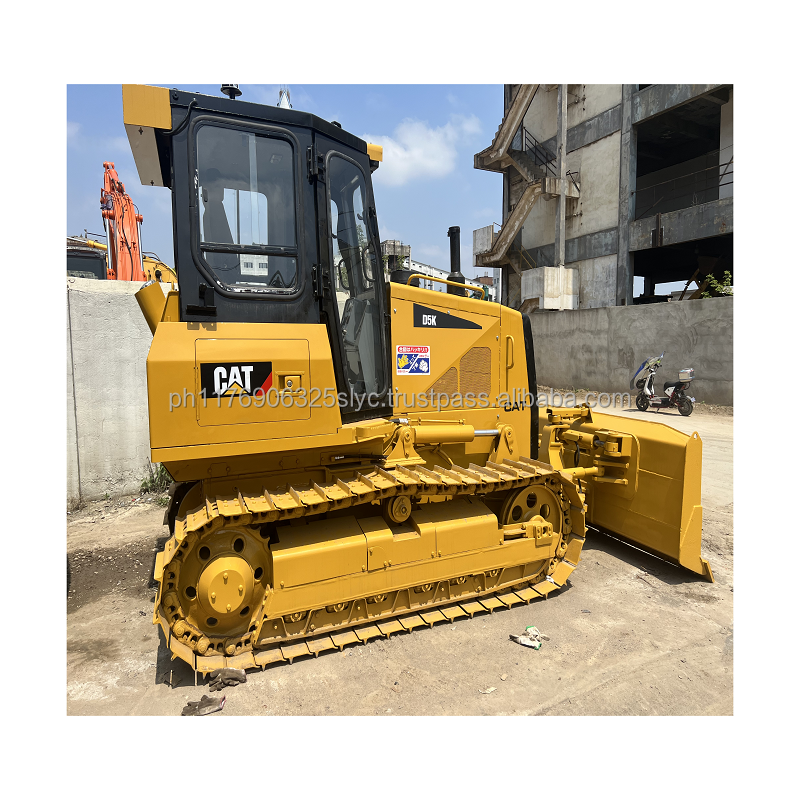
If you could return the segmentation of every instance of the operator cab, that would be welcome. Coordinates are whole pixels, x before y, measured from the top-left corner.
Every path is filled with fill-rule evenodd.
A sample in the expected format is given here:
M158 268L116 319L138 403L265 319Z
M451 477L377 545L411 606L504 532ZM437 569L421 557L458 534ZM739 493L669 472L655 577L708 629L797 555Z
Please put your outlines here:
M179 286L180 321L205 326L217 323L271 323L322 324L327 325L339 395L348 398L341 410L344 422L391 413L386 300L371 174L378 166L379 150L335 125L305 112L180 91L128 86L122 88L126 127L143 184L168 186L172 191L174 253ZM159 123L135 110L139 95L165 107L165 117ZM363 399L360 411L355 396L371 395L371 408ZM152 129L153 142L144 141Z

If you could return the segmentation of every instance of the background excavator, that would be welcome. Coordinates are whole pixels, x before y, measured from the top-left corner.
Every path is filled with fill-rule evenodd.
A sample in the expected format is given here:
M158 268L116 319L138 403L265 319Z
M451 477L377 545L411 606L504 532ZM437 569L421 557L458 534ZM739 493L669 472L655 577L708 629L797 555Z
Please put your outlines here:
M589 524L713 580L709 566L701 556L701 440L660 424L598 413L593 408L538 408L531 320L512 309L466 297L459 265L458 228L451 228L451 276L444 294L412 286L415 276L398 270L384 283L371 175L380 165L382 150L309 113L215 97L157 87L125 85L123 91L124 123L143 185L170 187L179 292L146 283L135 296L154 335L147 361L151 459L164 465L174 480L165 519L170 537L156 559L154 623L161 626L170 650L201 674L223 667L252 668L546 597L564 587L579 561Z
M91 278L142 282L151 280L176 284L177 278L175 272L154 254L143 253L141 247L141 224L144 218L138 212L117 173L113 162L104 162L104 185L101 191L100 205L104 228L107 232L109 245L83 237L67 237L67 275Z

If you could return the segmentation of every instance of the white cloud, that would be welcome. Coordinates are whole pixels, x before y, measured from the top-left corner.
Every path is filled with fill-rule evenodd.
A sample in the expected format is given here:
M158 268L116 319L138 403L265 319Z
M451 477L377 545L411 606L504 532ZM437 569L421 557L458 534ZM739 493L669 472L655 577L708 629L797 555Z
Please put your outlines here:
M68 145L75 144L80 134L81 125L79 123L67 121L67 141Z
M382 224L380 214L378 214L378 226L381 236L381 241L390 240L402 241L403 239L401 234L388 224Z
M373 180L387 186L401 186L416 178L441 178L452 172L456 166L457 146L481 132L480 120L475 116L451 115L450 120L443 126L432 128L424 121L413 119L405 119L395 129L392 136L368 135L363 137L369 142L384 146L383 161Z

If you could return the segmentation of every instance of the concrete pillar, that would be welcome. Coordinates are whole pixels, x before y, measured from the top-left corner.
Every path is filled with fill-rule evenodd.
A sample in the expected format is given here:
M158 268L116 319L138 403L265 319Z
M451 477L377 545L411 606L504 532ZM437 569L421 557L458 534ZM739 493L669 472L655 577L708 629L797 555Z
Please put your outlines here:
M637 86L625 83L622 87L622 115L620 145L620 170L619 193L616 305L631 305L633 297L633 255L629 249L630 237L629 228L635 217L636 163L637 159L636 129L632 124L632 97Z
M655 292L655 282L653 278L644 277L644 281L643 296L652 296Z
M560 309L564 309L564 274L565 252L566 216L566 138L567 116L567 84L559 84L557 100L557 163L559 196L557 201L558 205L555 226L555 265L559 267Z

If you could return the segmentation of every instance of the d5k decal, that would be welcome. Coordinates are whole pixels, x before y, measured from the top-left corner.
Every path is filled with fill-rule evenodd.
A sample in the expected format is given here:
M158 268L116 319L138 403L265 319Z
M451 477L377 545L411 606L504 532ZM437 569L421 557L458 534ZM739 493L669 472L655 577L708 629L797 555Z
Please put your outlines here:
M249 364L233 363L213 363L200 365L201 377L201 390L205 397L222 397L234 395L252 395L260 391L266 393L272 386L272 362L253 362Z
M413 308L413 321L414 327L436 328L443 329L475 329L480 330L482 326L478 323L449 314L448 312L429 308L423 305L414 303Z

